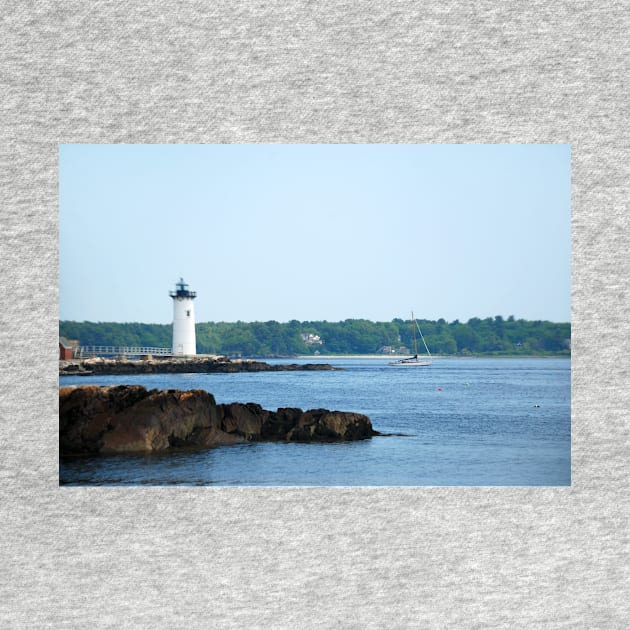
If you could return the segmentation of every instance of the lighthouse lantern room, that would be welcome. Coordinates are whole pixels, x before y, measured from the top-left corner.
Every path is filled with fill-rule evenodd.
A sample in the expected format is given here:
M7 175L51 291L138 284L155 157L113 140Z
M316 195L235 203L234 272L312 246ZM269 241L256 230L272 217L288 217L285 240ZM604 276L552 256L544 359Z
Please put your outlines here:
M196 292L190 291L188 286L181 277L180 280L176 285L176 290L168 292L173 301L173 328L172 351L174 355L196 355L195 319L194 314L194 305L193 301L196 297Z

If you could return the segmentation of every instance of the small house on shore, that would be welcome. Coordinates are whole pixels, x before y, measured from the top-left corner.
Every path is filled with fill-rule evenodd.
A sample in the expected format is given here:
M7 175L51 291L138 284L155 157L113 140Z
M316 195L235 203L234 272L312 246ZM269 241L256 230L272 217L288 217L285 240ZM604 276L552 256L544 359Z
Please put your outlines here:
M78 350L79 346L79 340L69 340L64 337L59 337L59 360L72 360L75 356Z

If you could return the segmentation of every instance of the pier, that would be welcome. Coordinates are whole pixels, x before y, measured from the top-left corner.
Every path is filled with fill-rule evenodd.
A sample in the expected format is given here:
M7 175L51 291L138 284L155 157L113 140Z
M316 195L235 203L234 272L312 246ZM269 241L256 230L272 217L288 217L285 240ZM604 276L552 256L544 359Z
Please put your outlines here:
M79 346L76 352L75 358L106 357L112 357L150 356L155 356L168 357L173 356L172 348L150 347L114 346Z

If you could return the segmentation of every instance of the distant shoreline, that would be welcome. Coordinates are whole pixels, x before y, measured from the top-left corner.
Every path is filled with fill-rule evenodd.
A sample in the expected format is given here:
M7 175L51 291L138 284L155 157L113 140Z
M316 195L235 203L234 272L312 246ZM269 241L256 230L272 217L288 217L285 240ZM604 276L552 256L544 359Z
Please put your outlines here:
M431 355L430 359L461 359L464 360L468 359L491 358L501 359L524 358L544 358L548 359L559 358L571 359L571 354L562 355L558 354L550 355L517 355L502 355L480 354L478 355L470 355L466 356L458 355ZM398 354L392 355L323 355L318 356L306 355L299 355L293 358L300 360L323 360L346 359L374 359L395 361L412 356L409 354L404 355ZM429 359L426 355L419 355L419 359Z
M398 354L394 355L381 355L367 354L363 355L357 354L350 354L348 355L322 355L318 356L304 355L299 355L294 358L301 360L320 360L343 359L364 359L387 360L398 360L412 356L408 354L404 355ZM430 358L445 358L445 357L438 355L433 356ZM420 358L429 358L424 355L420 355Z

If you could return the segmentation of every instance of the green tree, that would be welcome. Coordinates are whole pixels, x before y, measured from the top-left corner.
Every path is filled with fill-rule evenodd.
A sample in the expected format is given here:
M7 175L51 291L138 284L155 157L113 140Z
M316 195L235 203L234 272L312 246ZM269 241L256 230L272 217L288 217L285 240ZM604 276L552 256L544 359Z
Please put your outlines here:
M276 321L258 322L206 322L196 324L198 353L256 356L303 354L316 352L338 354L358 354L373 353L383 346L397 346L401 343L412 349L413 339L411 320L394 319L390 322L373 322L363 319L348 319L341 322L316 321L280 323ZM445 320L417 320L432 353L449 354L476 354L480 353L503 354L553 354L568 356L570 352L571 327L569 323L517 320L512 315L505 320L499 315L492 318L472 318L465 324L455 320L448 325ZM59 334L69 339L78 339L82 345L93 345L170 347L172 336L172 325L166 324L60 321ZM302 333L318 334L324 341L324 345L307 347L302 338Z

